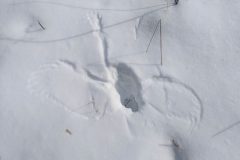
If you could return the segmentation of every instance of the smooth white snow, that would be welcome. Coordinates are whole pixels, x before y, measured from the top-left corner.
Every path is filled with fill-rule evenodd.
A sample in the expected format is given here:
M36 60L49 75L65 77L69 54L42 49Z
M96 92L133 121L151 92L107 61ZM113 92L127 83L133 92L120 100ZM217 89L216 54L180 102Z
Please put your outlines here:
M0 0L0 156L0 160L133 160L238 160L240 156L239 148L240 142L240 108L239 80L240 76L240 1L236 0L227 1L221 0L180 0L178 5L174 5L174 1L166 0L67 0L30 1L14 0Z

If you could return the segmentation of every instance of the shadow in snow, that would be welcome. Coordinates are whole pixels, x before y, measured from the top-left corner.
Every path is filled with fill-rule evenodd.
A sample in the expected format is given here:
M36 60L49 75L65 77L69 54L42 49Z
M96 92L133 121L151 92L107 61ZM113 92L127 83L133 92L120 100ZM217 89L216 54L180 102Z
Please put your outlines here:
M120 96L121 104L127 108L130 108L133 112L137 112L144 104L143 98L141 93L142 87L140 82L137 76L134 72L130 67L123 63L121 63L117 65L116 68L118 75L117 80L115 84L115 86Z

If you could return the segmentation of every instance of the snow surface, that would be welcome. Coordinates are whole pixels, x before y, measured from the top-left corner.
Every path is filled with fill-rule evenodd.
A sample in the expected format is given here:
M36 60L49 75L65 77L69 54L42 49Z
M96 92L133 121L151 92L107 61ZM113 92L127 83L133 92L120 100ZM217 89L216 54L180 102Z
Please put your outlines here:
M180 160L239 160L240 133L240 95L239 90L240 66L240 0L180 0L178 5L174 5L174 1L166 0L51 0L38 1L1 0L0 5L0 154L0 160Z

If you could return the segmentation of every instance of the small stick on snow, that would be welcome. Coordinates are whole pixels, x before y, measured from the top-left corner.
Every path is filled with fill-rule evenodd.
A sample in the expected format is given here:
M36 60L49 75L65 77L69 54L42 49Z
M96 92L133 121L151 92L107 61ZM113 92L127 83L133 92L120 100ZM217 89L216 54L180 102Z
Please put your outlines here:
M161 19L160 20L159 24L160 22L160 48L161 62L161 67L163 64L163 58L162 45L162 32Z
M40 22L39 20L38 22L39 26L44 30L45 30L45 26L44 28L43 26Z
M158 144L159 146L168 147L176 148L180 148L179 144L173 139L172 140L172 144Z
M98 113L98 110L95 103L95 99L93 95L91 96L92 100L92 105L95 112Z
M66 132L67 133L70 135L72 135L72 132L68 129L65 130Z
M240 124L240 121L238 121L236 122L221 130L214 134L212 137L213 138L227 131Z
M172 143L174 147L179 148L180 147L178 143L173 139L172 138Z
M156 32L159 24L160 22L159 20L158 22L152 36L148 44L146 51L147 54L148 51L150 46Z

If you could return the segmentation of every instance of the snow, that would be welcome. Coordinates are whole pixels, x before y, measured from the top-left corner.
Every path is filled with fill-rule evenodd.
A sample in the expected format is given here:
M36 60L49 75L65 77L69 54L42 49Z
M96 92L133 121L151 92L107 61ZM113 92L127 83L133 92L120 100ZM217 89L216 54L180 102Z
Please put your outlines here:
M238 160L240 156L239 148L240 138L238 134L240 130L240 101L239 86L240 70L240 44L240 1L236 0L227 1L221 0L180 0L178 5L174 5L174 1L166 0L80 0L50 0L46 1L0 0L0 156L0 160L99 160L147 160L224 160L228 159Z

